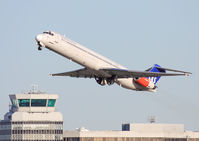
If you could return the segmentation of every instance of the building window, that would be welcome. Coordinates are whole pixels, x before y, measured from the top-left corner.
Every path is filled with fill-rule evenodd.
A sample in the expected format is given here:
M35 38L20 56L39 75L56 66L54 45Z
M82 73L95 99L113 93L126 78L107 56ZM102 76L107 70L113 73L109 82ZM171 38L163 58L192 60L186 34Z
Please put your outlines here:
M17 107L17 103L16 99L11 99L11 100L13 107Z
M48 107L54 107L55 105L56 99L48 99Z
M45 107L46 105L46 101L48 100L44 99L31 99L31 106L34 107Z
M18 99L19 106L22 107L29 107L30 105L30 99Z
M130 131L130 125L128 124L123 124L122 127L122 131Z

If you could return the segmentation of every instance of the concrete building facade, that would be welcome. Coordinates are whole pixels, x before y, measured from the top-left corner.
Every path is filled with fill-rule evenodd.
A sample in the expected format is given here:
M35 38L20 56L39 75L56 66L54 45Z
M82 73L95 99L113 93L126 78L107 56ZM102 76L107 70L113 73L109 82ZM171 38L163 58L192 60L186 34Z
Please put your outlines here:
M31 93L27 94L17 94L9 95L12 104L10 109L8 113L5 114L4 119L0 121L0 141L62 141L63 139L63 117L61 113L55 111L56 103L58 98L58 94L48 94L34 93Z
M182 124L158 124L155 123L151 124L123 124L122 126L122 130L120 131L91 131L84 129L86 128L81 128L75 131L65 131L64 134L64 141L199 141L199 132L185 131L184 130L184 125Z

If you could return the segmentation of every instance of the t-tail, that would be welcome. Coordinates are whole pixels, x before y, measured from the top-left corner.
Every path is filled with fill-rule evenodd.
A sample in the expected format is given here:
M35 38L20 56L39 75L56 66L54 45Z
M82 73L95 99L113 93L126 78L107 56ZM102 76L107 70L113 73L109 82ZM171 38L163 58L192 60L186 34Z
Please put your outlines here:
M147 71L152 72L159 72L166 73L166 70L160 68L162 67L157 64L155 64L155 65L147 70ZM157 77L148 77L149 80L155 84L158 82L161 76Z
M156 92L157 85L156 87L156 85L159 80L161 76L156 76L158 77L142 77L134 78L134 81L138 84L146 88L147 88L147 90L152 92ZM166 71L163 67L162 69L158 64L156 64L145 71L148 71L146 72L161 73L166 73Z
M189 72L186 72L178 70L171 69L167 68L163 68L157 64L156 64L145 71L151 73L153 77L140 77L134 78L134 81L138 84L148 89L147 90L147 91L156 92L157 85L156 87L156 85L158 81L159 81L161 76L176 76L183 75L188 76L188 75L193 73ZM179 72L177 73L166 73L166 71ZM157 75L154 74L157 73Z

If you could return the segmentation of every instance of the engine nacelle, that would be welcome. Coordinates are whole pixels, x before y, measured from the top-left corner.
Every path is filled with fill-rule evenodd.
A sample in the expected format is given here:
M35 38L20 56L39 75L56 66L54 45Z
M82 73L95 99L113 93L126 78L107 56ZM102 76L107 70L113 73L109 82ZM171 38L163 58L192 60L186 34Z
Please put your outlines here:
M145 87L148 88L153 88L151 89L155 88L155 87L154 83L147 78L145 77L141 77L139 78L134 78L134 81L140 85Z

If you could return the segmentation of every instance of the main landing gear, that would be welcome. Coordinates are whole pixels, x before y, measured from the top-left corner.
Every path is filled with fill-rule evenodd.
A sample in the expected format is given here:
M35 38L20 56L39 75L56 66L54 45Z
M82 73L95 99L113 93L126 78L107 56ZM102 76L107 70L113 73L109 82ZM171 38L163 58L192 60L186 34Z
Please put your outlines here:
M97 77L95 77L96 82L100 85L103 86L107 84L109 85L113 85L114 84L116 80L115 76L113 76L109 78Z

